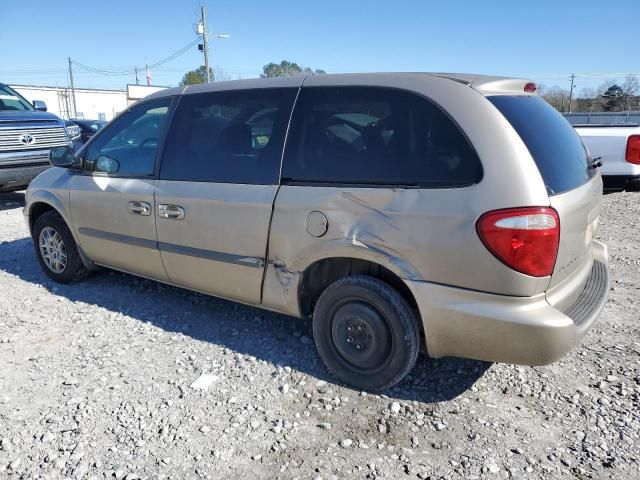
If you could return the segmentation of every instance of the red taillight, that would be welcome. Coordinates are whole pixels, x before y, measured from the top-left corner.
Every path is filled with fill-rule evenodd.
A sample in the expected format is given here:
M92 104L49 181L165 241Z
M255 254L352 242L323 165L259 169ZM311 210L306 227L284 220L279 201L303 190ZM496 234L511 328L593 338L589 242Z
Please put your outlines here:
M537 89L537 88L536 84L532 82L529 82L524 85L524 91L527 92L532 93L536 91Z
M560 235L560 224L558 214L554 209L545 207L528 207L493 211L486 213L480 217L477 223L477 231L485 246L500 260L512 269L531 276L540 277L551 275L556 261Z
M627 142L626 154L625 158L627 162L635 164L640 165L640 135L629 135Z

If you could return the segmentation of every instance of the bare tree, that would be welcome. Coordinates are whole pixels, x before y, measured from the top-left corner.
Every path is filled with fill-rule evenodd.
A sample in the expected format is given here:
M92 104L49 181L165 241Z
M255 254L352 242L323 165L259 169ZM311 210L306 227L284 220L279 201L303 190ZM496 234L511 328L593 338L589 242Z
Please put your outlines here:
M576 99L577 106L576 107L576 111L580 111L583 112L587 111L592 112L596 111L598 100L598 95L595 88L583 88L580 92Z
M539 96L543 97L547 90L547 85L543 83L538 83L537 86L537 92Z
M228 80L232 80L233 76L218 66L212 69L214 73L214 77L216 81Z
M544 87L543 91L540 95L542 98L559 111L563 112L567 109L568 105L567 104L569 96L569 91L560 87L556 85L551 87Z
M614 112L623 111L640 110L640 81L637 75L628 75L624 81L612 78L606 80L596 88L589 87L581 88L578 95L575 90L570 111L583 112L600 112L609 111ZM538 84L538 95L560 112L569 112L569 90L556 85L550 86L543 84Z
M628 75L625 79L621 86L624 99L624 110L629 110L633 99L640 91L640 83L636 75Z
M592 88L583 88L580 92L579 98L593 98L597 96L597 94L596 89Z

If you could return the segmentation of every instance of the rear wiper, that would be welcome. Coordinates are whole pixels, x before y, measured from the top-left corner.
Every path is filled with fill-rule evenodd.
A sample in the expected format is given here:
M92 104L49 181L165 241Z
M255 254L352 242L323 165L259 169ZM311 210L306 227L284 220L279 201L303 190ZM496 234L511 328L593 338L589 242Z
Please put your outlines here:
M602 167L602 160L601 162L602 156L597 156L599 157L592 158L592 162L590 166L590 168L595 169Z

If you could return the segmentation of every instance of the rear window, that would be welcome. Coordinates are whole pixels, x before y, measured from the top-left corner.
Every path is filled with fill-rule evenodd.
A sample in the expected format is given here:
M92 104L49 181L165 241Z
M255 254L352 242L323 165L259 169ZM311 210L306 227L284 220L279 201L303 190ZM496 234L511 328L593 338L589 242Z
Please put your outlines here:
M538 96L491 96L487 97L493 104L506 118L521 137L536 163L550 195L557 194L573 189L583 184L595 175L595 170L592 166L589 156L581 140L573 128L558 111Z

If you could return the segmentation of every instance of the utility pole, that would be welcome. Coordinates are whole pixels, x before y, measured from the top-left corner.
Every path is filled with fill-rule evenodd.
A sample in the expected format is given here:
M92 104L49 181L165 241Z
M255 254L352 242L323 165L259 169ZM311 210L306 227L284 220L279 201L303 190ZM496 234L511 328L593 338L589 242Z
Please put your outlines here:
M139 85L139 81L138 70L137 65L135 68L135 79L136 85Z
M211 79L210 78L209 64L208 53L208 37L207 33L206 12L206 8L203 2L201 5L201 20L202 30L203 50L204 58L205 72L206 83L210 83Z
M74 118L77 114L76 101L74 85L73 79L72 68L72 63L70 57L68 57L69 75L71 92L72 96L73 112L73 116Z
M575 85L574 86L575 74L572 73L570 77L570 82L571 80L570 87L569 102L568 109L568 113L571 113L571 108L572 96Z

